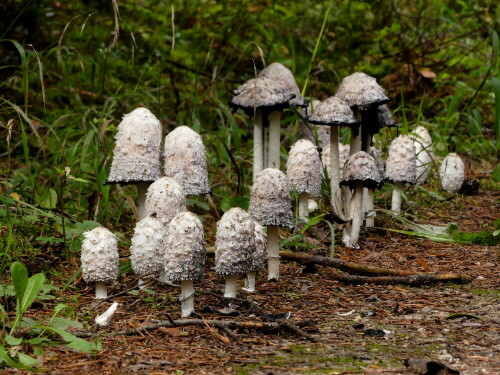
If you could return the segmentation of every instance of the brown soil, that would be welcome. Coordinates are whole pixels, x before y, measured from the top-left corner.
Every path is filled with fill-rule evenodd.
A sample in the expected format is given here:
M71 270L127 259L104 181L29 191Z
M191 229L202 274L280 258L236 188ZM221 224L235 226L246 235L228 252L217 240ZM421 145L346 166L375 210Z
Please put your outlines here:
M109 328L99 329L92 325L95 314L104 312L111 302L95 302L92 298L92 290L77 279L73 291L66 292L60 301L73 306L80 321L88 321L88 331L102 342L102 350L93 355L82 354L63 347L52 348L45 353L43 368L54 374L305 374L317 373L338 374L424 374L416 370L407 371L403 361L408 358L431 359L466 374L500 374L500 303L499 274L500 246L467 245L439 242L377 229L362 233L361 250L355 250L336 245L335 257L381 267L426 272L456 272L473 276L473 282L463 285L437 284L418 287L395 285L345 285L335 280L338 271L318 266L313 273L304 273L304 266L282 262L280 282L266 282L261 275L257 293L252 295L242 292L233 307L239 312L239 316L223 316L216 311L228 306L219 296L223 283L214 277L212 260L208 262L205 284L197 286L196 307L200 317L208 319L261 322L263 314L292 313L289 322L313 321L313 325L301 329L317 339L315 343L289 329L240 329L228 331L208 326L190 326L141 331L140 327L167 319L169 313L175 320L180 318L177 288L151 285L152 292L141 291L138 295L126 294L113 298L121 304ZM421 223L443 225L452 221L458 223L461 231L474 232L493 229L493 221L499 217L499 192L481 190L480 195L455 197L443 202L428 202L413 219ZM134 280L126 278L111 293L123 292ZM376 225L386 228L398 225L378 216ZM126 336L115 333L123 329L137 329L136 334ZM39 317L51 313L40 308L29 310ZM319 247L315 253L327 253L326 248ZM371 338L368 333L385 335Z

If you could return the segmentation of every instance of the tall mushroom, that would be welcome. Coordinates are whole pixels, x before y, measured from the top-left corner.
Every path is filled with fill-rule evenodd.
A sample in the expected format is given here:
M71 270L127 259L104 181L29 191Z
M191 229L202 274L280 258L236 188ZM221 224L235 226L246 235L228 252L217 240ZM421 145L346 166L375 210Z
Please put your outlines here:
M251 293L255 292L256 273L264 267L266 259L266 246L267 236L264 230L264 227L259 224L258 222L254 221L255 229L254 233L255 239L255 251L251 255L251 265L247 273L244 290Z
M416 184L421 185L426 181L430 172L432 164L432 139L428 131L423 126L419 126L412 132L411 136L414 142L416 153L416 166L417 170L416 173L417 177Z
M118 127L118 131L115 137L116 142L116 146L113 153L113 159L109 175L106 184L123 184L121 185L133 184L137 185L138 191L138 206L139 220L145 216L144 211L146 191L149 185L161 176L160 167L161 140L162 130L161 123L148 109L140 107L130 113L125 115Z
M458 154L454 153L450 153L445 157L441 163L439 171L441 182L442 188L448 192L448 193L453 194L460 190L464 180L464 164L462 160Z
M88 283L95 283L96 299L107 299L107 286L110 285L117 279L119 258L118 251L117 240L114 234L104 227L96 227L93 230L83 233L85 239L82 243L81 253L82 275L84 280Z
M374 158L369 154L363 151L360 151L350 156L344 169L344 175L341 184L347 186L356 192L354 193L352 227L349 238L344 237L344 242L347 247L358 247L358 242L360 230L363 220L363 212L362 208L363 196L363 187L368 187L374 189L377 185L381 183L382 178L377 168Z
M193 282L202 279L203 275L206 256L206 244L203 232L203 227L197 216L189 212L181 212L172 219L167 228L167 234L165 243L164 266L166 280L172 282L181 282L181 305L182 317L189 316L194 310L194 292Z
M300 139L291 147L287 163L287 177L292 186L299 195L299 220L307 223L309 215L308 202L310 196L318 196L321 191L322 168L321 161L317 148L312 142L306 139Z
M406 135L400 135L391 142L388 157L386 161L386 178L395 185L392 195L392 203L391 208L395 213L399 214L401 210L401 192L405 183L414 184L416 180L416 155L414 143L410 137Z
M175 178L183 188L186 195L201 195L210 193L208 181L207 163L204 146L200 135L185 125L176 128L165 137L164 148L164 176Z
M279 280L279 241L278 226L292 227L292 216L289 181L284 173L274 168L267 168L258 175L251 189L251 195L249 212L256 221L260 224L268 227L267 238L268 266L268 280Z
M251 215L241 208L237 207L233 207L224 214L217 224L217 228L215 248L216 273L220 276L225 278L225 290L224 297L229 298L236 298L238 280L239 276L247 274L251 268L252 264L251 256L255 251L255 225Z

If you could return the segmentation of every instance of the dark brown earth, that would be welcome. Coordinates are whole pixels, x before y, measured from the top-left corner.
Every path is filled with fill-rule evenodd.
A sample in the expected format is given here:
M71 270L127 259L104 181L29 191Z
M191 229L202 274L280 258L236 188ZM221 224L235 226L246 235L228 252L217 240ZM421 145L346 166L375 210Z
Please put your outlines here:
M208 263L205 283L197 286L196 306L199 316L205 319L230 320L240 322L261 322L263 314L291 313L288 322L297 323L311 320L313 324L302 328L303 336L285 327L273 329L235 329L227 331L206 325L140 330L145 326L168 318L179 319L178 289L154 284L149 291L122 295L111 299L121 303L109 329L96 328L92 323L96 315L110 306L111 301L95 302L92 297L93 291L80 280L76 280L71 291L66 292L59 300L75 308L78 320L87 324L87 329L78 333L89 333L102 342L102 350L93 355L82 354L63 347L52 348L45 353L43 368L54 374L353 374L433 374L439 372L407 370L405 360L432 360L467 375L478 374L500 374L500 285L499 276L500 246L468 245L438 242L375 228L361 234L361 250L349 249L336 244L335 257L380 267L423 272L456 272L471 276L473 281L465 285L437 284L414 287L399 285L345 285L336 280L337 270L319 266L311 273L305 273L302 265L286 262L281 265L281 281L269 283L260 275L257 294L240 293L241 300L233 304L239 316L224 316L216 311L228 306L219 296L223 283L214 277L212 258ZM444 201L424 200L424 207L409 207L419 214L411 217L414 221L437 225L455 221L463 232L494 231L493 223L500 215L500 192L481 189L476 196L459 195ZM403 228L386 217L378 216L376 223L380 228ZM129 278L116 285L111 294L122 292L135 281ZM318 246L314 253L327 255L329 250L324 246ZM30 309L39 318L50 311ZM123 329L135 331L132 335L116 334ZM370 338L369 333L385 336ZM317 342L307 340L308 335L314 337ZM7 375L18 371L6 370Z

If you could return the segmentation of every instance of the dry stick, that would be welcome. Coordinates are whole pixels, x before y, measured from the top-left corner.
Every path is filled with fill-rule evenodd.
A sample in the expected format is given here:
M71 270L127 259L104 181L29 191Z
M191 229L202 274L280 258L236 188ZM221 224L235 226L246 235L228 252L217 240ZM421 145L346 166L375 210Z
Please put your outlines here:
M378 284L403 284L413 286L420 286L426 284L440 282L454 282L463 283L471 281L473 279L468 276L462 276L458 274L450 273L433 275L421 273L423 274L418 274L406 276L383 276L373 277L349 275L341 275L336 279L344 283L353 284L369 283Z

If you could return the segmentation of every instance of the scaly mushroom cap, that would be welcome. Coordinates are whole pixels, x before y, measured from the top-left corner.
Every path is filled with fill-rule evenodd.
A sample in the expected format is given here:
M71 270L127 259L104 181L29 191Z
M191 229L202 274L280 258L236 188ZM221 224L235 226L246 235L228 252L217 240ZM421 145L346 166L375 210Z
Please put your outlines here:
M294 189L299 193L306 192L312 195L318 195L321 190L322 166L320 157L316 146L310 141L306 139L300 139L291 147L287 162L287 177Z
M439 172L441 181L442 188L448 192L452 194L460 190L464 180L464 164L460 156L455 153L451 153L445 157L440 166Z
M234 207L224 214L217 224L216 240L215 245L215 259L216 265L215 269L217 274L222 277L229 275L242 275L248 273L252 266L252 254L256 252L255 235L255 225L251 215L244 210L238 207Z
M316 105L314 109L306 118L307 122L318 125L339 126L355 126L359 124L354 115L348 103L337 96L332 96Z
M260 72L259 77L272 79L281 83L289 93L293 95L293 97L290 101L290 104L296 106L305 106L305 101L300 92L300 90L291 71L286 67L280 63L275 62L271 64Z
M347 186L353 189L355 188L357 183L361 182L364 187L375 189L381 182L381 177L377 169L376 163L373 157L369 154L363 151L360 151L350 156L345 166L343 178L340 184Z
M161 221L152 217L146 217L137 223L132 237L130 250L131 254L130 258L132 267L134 271L140 278L149 277L157 277L163 269L164 245L166 234L165 227Z
M251 189L251 195L249 211L253 218L263 226L285 226L292 227L292 215L290 193L290 184L285 174L277 169L273 168L267 168L258 174L254 183Z
M113 159L107 183L133 184L141 182L152 182L156 180L161 176L160 167L160 156L162 129L160 121L146 108L138 108L126 115L118 126L118 131L115 137L116 145L113 154Z
M367 110L375 106L379 106L388 102L389 98L384 94L384 90L376 81L376 79L362 72L356 72L344 78L341 83L336 94L337 97L347 102L348 105L352 108L356 107L363 111Z
M190 212L183 212L176 215L172 220L167 227L167 234L165 244L164 263L164 267L166 279L172 282L177 282L189 280L198 280L202 279L206 257L206 243L204 237L202 224L196 215Z
M183 188L186 195L199 195L206 194L210 192L208 181L207 163L204 146L200 135L186 126L180 126L175 129L165 137L164 152L164 175L176 179Z
M349 158L350 150L350 144L345 144L339 143L339 155L340 179L343 175L343 169L346 163ZM332 148L328 147L323 150L322 155L322 160L323 168L326 168L330 176L331 171L330 168L331 159L330 161L331 153L331 149Z
M380 188L383 184L385 179L385 163L383 159L382 158L382 151L377 149L373 147L370 147L370 154L374 159L376 164L377 170L380 176L381 180L378 187Z
M416 155L414 143L410 137L406 135L400 135L392 141L389 150L388 157L386 163L386 178L394 183L398 182L414 184L416 180Z
M431 151L432 139L429 133L426 129L426 128L422 126L417 126L419 127L415 128L411 135L412 139L414 140L416 149L417 149L417 154L419 150L426 149L427 151Z
M175 215L186 210L185 194L181 186L175 179L168 177L162 177L149 186L146 194L145 209L145 215L155 217L166 226L172 219Z
M82 274L83 278L87 283L100 282L110 285L117 279L119 260L117 240L114 234L104 227L97 227L90 231L83 233L85 239L82 243L81 254Z
M267 259L267 235L265 231L263 226L261 226L258 222L254 221L255 229L254 233L255 237L255 251L251 255L251 266L248 272L257 272L263 268L266 263Z
M299 122L299 128L296 135L296 139L300 139L304 138L309 140L315 144L316 142L316 132L319 147L323 150L330 146L330 126L316 125L310 125L301 120ZM305 119L309 113L312 113L320 102L319 100L315 99L309 102L308 107L300 110L300 112Z

